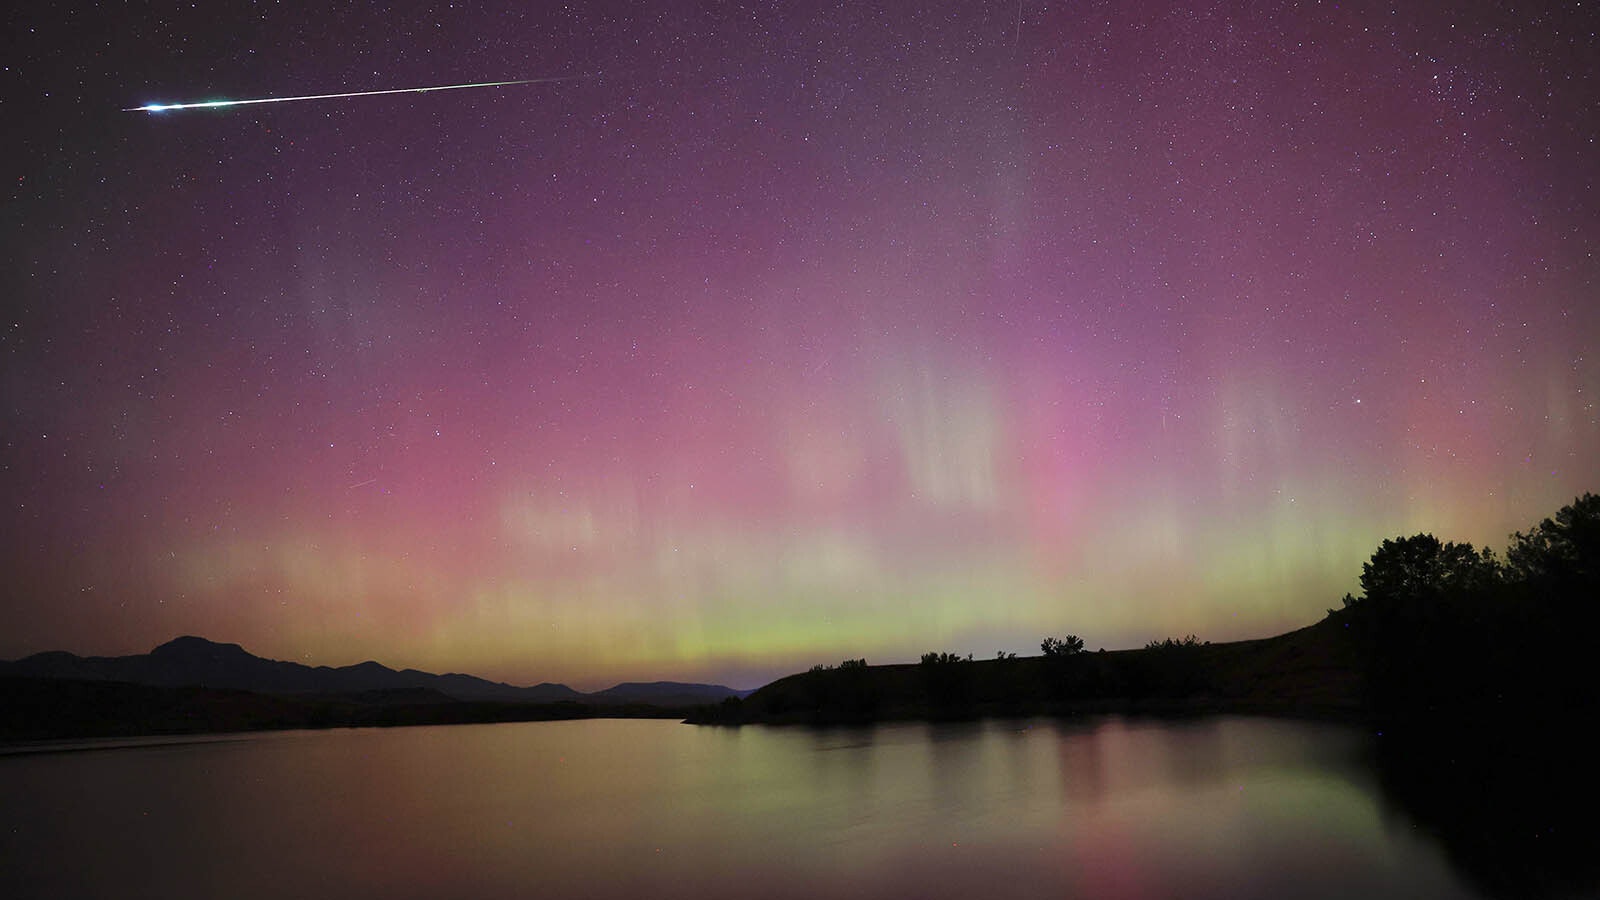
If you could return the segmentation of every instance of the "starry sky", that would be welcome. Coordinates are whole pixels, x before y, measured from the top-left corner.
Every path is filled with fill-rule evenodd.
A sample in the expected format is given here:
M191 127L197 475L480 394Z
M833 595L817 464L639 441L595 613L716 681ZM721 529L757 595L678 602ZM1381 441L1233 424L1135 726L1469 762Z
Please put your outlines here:
M316 665L363 661L595 689L627 678L714 681L747 688L816 663L913 661L923 651L1036 653L1041 637L1072 632L1109 649L1191 632L1211 641L1265 636L1314 622L1349 589L1380 539L1422 531L1493 547L1600 483L1600 147L1600 16L1576 3L1549 12L1396 4L919 3L607 3L557 4L202 4L8 12L2 81L6 198L0 221L0 659L51 649L134 654L185 632ZM537 84L162 113L123 111L142 105L561 77Z

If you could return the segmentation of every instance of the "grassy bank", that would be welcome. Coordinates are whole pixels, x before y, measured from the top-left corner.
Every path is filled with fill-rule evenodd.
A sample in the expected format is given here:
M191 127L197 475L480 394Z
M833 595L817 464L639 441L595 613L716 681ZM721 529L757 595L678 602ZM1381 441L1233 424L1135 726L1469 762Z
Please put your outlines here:
M1358 647L1342 623L1331 620L1271 638L1225 643L1180 643L1135 650L1083 652L1059 656L984 660L950 659L903 665L853 666L814 670L777 680L746 698L698 709L689 721L699 724L781 723L829 724L883 720L1137 712L1164 713L1246 712L1318 717L1354 717L1361 710L1363 689Z

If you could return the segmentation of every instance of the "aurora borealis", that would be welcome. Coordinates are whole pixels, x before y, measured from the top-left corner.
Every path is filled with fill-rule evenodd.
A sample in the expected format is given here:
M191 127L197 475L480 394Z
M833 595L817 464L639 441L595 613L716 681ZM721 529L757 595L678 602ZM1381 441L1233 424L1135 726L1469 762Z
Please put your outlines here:
M906 662L927 650L1035 652L1041 636L1074 632L1107 649L1190 632L1210 640L1263 636L1313 622L1349 589L1380 539L1422 530L1494 547L1600 482L1600 190L1600 48L1594 12L1319 4L1169 10L1156 4L595 4L302 12L240 4L9 14L0 449L0 659L56 648L103 654L142 652L180 633L239 643L259 655L337 666L362 661L587 688L644 677L748 686L843 656ZM294 96L595 74L509 88L133 116L118 110L179 98Z

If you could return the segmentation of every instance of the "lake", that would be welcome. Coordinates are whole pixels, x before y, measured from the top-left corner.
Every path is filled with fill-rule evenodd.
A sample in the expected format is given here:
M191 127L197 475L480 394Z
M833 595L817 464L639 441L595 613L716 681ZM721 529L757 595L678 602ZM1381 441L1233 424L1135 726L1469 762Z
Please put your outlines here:
M1112 718L1076 722L999 721L959 724L898 723L858 729L710 728L657 720L607 720L251 734L119 748L0 756L0 897L78 897L420 897L747 898L751 897L1442 898L1478 896L1454 873L1438 845L1382 800L1364 732L1344 725L1233 717L1181 722Z

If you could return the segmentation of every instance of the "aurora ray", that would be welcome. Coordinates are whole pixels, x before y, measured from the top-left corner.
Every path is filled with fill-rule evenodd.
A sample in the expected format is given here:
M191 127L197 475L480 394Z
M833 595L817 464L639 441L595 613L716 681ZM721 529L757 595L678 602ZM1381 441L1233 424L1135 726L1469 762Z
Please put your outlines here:
M237 106L410 93L424 93L441 91L554 82L592 77L584 75L573 75L528 79L365 91L236 100L218 100L163 104L152 103L137 107L126 108L122 110L154 113L195 109L215 109Z

